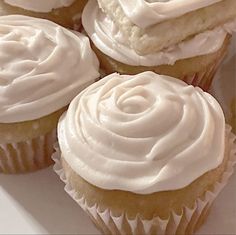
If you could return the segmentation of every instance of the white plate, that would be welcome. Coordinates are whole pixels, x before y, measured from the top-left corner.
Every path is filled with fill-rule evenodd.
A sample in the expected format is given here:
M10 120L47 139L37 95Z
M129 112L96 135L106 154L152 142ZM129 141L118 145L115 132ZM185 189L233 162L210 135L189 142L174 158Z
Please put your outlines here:
M0 175L0 234L100 234L90 221L86 215L68 195L63 190L64 184L58 178L50 166L50 168L31 174L15 176ZM216 200L212 208L211 212L207 221L198 232L199 235L228 234L236 234L236 174L234 174L229 183ZM223 106L226 114L229 115L229 105L236 94L236 45L235 36L230 50L230 54L219 72L219 77L215 79L212 91Z

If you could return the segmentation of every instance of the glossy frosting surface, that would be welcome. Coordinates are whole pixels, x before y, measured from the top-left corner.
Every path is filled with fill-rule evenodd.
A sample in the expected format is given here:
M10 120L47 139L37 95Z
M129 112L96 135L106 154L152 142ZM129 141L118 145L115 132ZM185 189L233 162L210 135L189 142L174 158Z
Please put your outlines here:
M156 66L166 64L173 65L178 60L209 54L218 51L222 46L228 32L232 33L232 28L236 29L236 20L227 27L218 27L210 31L206 31L190 39L168 48L162 51L142 56L138 54L127 45L128 40L109 17L99 9L99 7L96 1L90 0L85 8L82 16L83 26L97 48L105 54L114 59L125 64L136 66Z
M67 105L79 92L83 87L91 83L99 76L98 69L99 65L96 57L90 47L89 39L81 34L76 34L50 21L23 16L14 15L0 17L0 114L0 123L18 122L36 119L54 112Z
M7 4L24 9L36 12L41 12L43 13L50 12L54 9L60 8L63 7L67 7L71 5L75 0L4 0Z
M58 127L59 143L62 155L72 168L76 172L88 182L98 187L111 190L115 189L129 191L136 193L145 194L167 190L173 190L185 187L206 172L217 167L222 162L224 154L224 144L225 122L223 112L219 104L212 96L198 88L191 87L179 80L149 72L145 72L134 76L112 74L93 84L73 100L67 112L61 119Z
M133 23L142 28L148 27L148 26L159 23L165 20L167 20L181 16L192 11L198 10L198 9L206 7L221 1L223 0L117 0L121 6L126 15Z

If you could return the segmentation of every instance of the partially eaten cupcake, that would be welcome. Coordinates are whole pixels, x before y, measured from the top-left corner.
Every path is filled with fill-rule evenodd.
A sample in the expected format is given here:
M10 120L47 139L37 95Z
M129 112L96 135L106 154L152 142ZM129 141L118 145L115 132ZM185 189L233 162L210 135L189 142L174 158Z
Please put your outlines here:
M47 19L55 22L65 27L73 29L77 29L77 30L81 28L81 14L84 7L88 0L0 0L0 16L7 15L18 14Z
M172 76L185 81L190 84L201 87L206 91L210 86L214 75L227 50L231 33L236 27L236 0L190 1L178 1L174 0L170 1L147 1L143 0L139 1L135 0L128 1L108 0L100 0L96 1L90 0L86 6L82 17L83 25L94 45L94 49L100 59L102 67L106 74L117 72L124 74L136 74L141 72L150 70L160 74ZM219 13L224 11L224 15Z
M236 157L232 135L226 125L223 112L217 101L210 95L179 80L169 77L158 75L152 72L145 72L134 76L114 74L108 76L93 84L78 95L71 103L68 110L61 118L58 126L59 148L58 155L63 168L59 164L55 168L62 178L64 171L67 185L66 190L80 205L89 215L93 221L104 234L191 234L203 223L212 202L224 185L232 172L232 167Z

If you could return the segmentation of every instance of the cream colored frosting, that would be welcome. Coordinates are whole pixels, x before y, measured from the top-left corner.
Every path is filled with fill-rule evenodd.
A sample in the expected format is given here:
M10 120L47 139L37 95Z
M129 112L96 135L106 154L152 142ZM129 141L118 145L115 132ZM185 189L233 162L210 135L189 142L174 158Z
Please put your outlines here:
M199 88L190 86L179 80L170 77L158 75L152 72L145 72L134 76L114 74L108 76L90 86L72 101L67 112L61 119L58 127L59 143L62 155L74 171L90 183L98 187L111 190L115 189L129 191L136 193L145 194L166 190L172 190L183 188L208 171L217 167L222 162L224 155L224 143L225 123L223 111L217 101L209 94L204 92Z
M7 4L24 9L36 12L40 12L45 13L50 12L54 9L60 8L63 7L67 7L71 5L76 0L4 0Z
M227 33L236 28L236 20L231 23L230 27L218 27L210 31L206 31L190 39L168 48L162 51L142 56L138 54L127 45L128 40L108 16L100 10L96 1L90 0L84 10L82 17L83 26L97 48L105 54L114 59L125 64L136 66L156 66L166 64L173 65L178 60L209 54L218 51L222 46L226 37Z
M131 21L138 26L142 28L145 28L151 25L159 23L165 20L169 20L169 19L178 17L190 12L209 6L223 0L148 0L117 0L121 6L124 12Z
M85 36L79 33L74 33L52 22L45 20L24 16L13 15L11 16L4 16L0 17L0 110L0 123L18 122L40 118L60 109L65 106L78 94L81 89L89 83L90 84L99 77L98 68L99 66L98 61L90 46L89 39Z

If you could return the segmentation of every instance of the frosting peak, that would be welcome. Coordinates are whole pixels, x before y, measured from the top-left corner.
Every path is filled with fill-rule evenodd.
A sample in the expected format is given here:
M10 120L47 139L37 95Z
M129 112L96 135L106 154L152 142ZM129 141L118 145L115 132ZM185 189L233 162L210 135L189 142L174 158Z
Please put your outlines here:
M224 132L225 124L223 112L216 100L211 96L200 89L190 86L179 80L149 72L145 72L134 76L114 74L110 75L89 87L73 100L66 114L61 119L58 126L59 142L63 157L78 174L90 183L105 189L131 191L135 193L147 194L159 191L179 189L189 184L206 172L217 167L222 162L224 154Z
M13 15L11 16L4 16L0 17L0 26L1 30L0 35L0 100L0 123L18 122L36 119L47 115L67 105L79 92L83 87L91 83L99 76L97 59L90 47L89 39L81 34L76 34L50 21L23 16Z
M45 13L50 12L54 9L60 8L63 7L67 7L71 5L76 0L3 0L8 4L17 7L36 12L40 12Z

